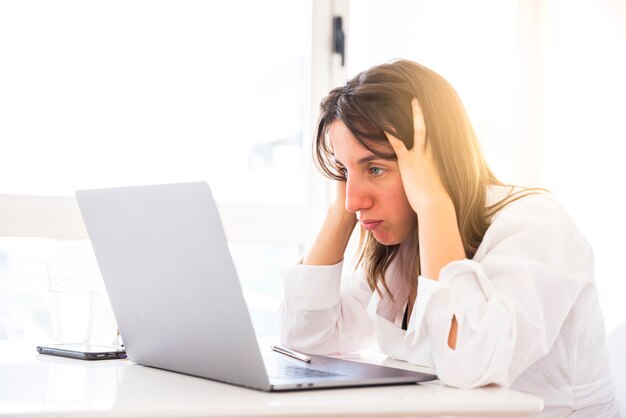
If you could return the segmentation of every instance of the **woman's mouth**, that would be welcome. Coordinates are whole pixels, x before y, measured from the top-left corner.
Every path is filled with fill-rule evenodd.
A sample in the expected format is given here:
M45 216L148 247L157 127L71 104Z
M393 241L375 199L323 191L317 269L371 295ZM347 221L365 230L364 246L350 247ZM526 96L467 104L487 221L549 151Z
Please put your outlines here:
M365 221L361 221L361 224L365 230L371 231L377 228L383 221L379 220L363 220Z

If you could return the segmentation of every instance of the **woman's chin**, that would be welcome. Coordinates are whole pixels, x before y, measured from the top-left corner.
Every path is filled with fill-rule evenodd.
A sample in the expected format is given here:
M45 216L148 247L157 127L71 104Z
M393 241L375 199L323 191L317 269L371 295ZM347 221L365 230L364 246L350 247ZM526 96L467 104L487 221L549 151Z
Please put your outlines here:
M402 242L402 241L397 239L397 238L385 233L378 233L378 231L373 231L372 234L376 240L378 242L381 244L386 246L390 246L398 244Z

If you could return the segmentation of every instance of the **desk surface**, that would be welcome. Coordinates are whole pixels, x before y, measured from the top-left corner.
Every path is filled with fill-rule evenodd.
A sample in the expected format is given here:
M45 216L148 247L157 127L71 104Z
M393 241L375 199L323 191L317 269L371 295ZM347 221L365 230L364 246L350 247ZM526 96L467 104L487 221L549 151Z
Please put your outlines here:
M36 354L35 345L0 342L0 416L40 417L62 415L66 417L81 416L134 417L227 417L274 416L278 417L319 416L417 416L442 415L491 415L495 414L522 415L540 411L544 405L541 398L495 386L469 390L461 390L443 386L435 381L426 384L277 393L266 393L138 365L128 360L85 361ZM373 355L365 355L363 361L423 371L425 369Z

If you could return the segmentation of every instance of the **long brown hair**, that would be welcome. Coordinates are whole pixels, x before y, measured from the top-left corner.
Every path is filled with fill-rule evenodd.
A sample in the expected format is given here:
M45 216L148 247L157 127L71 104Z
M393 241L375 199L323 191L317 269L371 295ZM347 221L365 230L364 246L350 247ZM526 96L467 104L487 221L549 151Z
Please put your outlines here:
M413 97L417 98L422 109L429 142L444 186L454 204L460 233L466 257L471 259L476 252L490 223L491 216L507 204L528 194L513 193L494 205L487 207L487 185L505 185L496 178L487 165L475 133L457 93L446 80L431 70L419 64L404 59L373 67L359 74L344 85L331 90L321 103L321 113L314 142L314 157L318 166L324 174L335 180L346 181L342 171L336 166L327 136L331 123L340 119L364 148L384 159L396 160L395 155L383 131L391 133L403 142L410 150L413 145L413 122L410 103ZM370 232L361 229L359 249L360 253L357 265L361 265L371 289L380 291L380 283L393 300L385 281L385 272L398 253L399 244L387 246L379 243ZM409 251L414 257L401 257L400 272L408 279L414 280L420 274L418 232L416 228L408 243ZM411 284L410 297L415 298L415 286Z

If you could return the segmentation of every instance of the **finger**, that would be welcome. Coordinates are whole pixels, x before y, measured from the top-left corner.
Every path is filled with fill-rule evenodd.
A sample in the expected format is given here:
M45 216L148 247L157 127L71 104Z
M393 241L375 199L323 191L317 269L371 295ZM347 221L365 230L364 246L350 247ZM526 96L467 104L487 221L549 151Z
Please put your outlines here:
M384 132L395 153L398 158L408 152L408 151L404 142L392 135L385 131L386 132Z
M426 139L426 129L422 110L418 100L414 97L411 102L412 108L413 117L414 133L414 146L419 146L423 149L425 149Z

